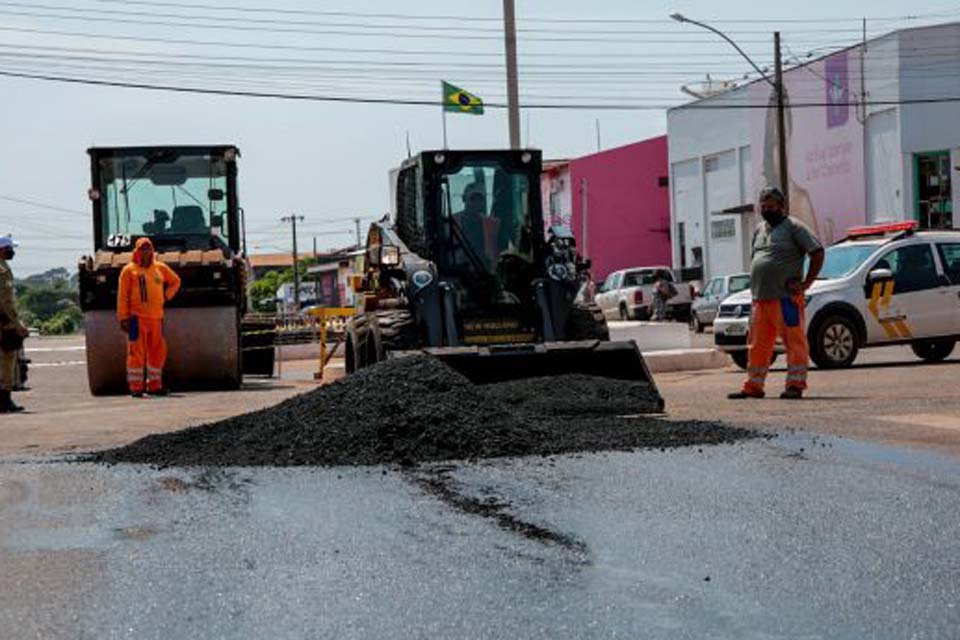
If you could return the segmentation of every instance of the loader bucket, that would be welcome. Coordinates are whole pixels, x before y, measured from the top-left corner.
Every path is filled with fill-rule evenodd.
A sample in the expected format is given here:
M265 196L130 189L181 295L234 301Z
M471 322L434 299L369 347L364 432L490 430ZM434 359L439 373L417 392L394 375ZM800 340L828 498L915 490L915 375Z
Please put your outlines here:
M604 341L589 341L502 345L479 347L430 347L416 351L394 352L393 357L416 353L425 353L441 360L476 384L485 384L524 378L532 378L568 374L578 374L648 383L658 399L659 408L663 410L664 402L635 342L631 340L614 342Z

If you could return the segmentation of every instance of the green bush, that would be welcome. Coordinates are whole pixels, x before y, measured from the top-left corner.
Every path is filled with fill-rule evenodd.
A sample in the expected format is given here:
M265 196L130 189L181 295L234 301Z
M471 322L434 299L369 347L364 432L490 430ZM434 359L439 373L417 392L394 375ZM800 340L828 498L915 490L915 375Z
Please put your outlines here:
M83 314L79 307L73 304L66 305L48 320L40 325L41 333L45 335L65 335L74 333L80 330L83 325Z

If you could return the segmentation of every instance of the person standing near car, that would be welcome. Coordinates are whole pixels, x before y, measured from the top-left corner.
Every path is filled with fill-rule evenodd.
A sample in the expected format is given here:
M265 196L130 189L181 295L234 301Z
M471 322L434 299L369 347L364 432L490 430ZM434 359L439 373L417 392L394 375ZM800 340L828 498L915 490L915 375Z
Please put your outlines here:
M10 236L0 236L0 413L10 413L23 411L23 407L16 405L12 399L12 392L16 384L17 377L18 355L25 339L29 334L28 329L20 322L15 303L15 283L13 274L7 262L13 259L17 244Z
M784 196L778 188L769 187L760 192L759 203L763 220L754 231L751 253L751 291L753 299L750 328L748 376L739 392L728 394L730 399L761 398L765 395L764 386L777 336L781 337L786 348L788 366L785 391L779 396L784 399L800 399L807 387L809 348L805 327L805 306L804 293L816 279L824 262L824 248L805 223L790 217L784 206ZM803 269L805 260L809 255L809 268L804 276Z
M654 285L653 296L653 321L665 321L667 313L667 304L669 300L677 295L677 290L667 272L661 270L657 272L657 278Z

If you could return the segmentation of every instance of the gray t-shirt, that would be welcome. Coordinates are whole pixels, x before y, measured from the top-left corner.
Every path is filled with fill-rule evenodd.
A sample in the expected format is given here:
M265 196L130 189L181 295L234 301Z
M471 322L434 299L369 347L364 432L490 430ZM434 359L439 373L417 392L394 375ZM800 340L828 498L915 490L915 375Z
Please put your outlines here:
M790 296L785 284L791 279L802 280L804 276L803 268L806 255L823 247L806 225L788 215L773 228L765 222L760 223L753 234L751 257L751 292L755 300L775 300Z

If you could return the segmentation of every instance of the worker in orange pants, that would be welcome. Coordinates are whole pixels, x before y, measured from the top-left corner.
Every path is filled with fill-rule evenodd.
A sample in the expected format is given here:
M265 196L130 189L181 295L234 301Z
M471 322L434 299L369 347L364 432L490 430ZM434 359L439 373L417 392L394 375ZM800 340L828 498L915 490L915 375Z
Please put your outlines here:
M143 398L144 392L153 395L167 395L162 383L162 372L167 356L167 348L163 333L164 304L175 296L180 286L180 279L170 267L155 260L153 245L148 238L140 238L136 243L132 262L124 267L120 275L117 311L121 329L127 333L128 340L127 355L127 379L131 396Z
M167 347L163 334L163 319L137 317L132 323L137 324L136 333L128 332L127 366L127 377L130 393L138 397L146 391L152 395L165 395L165 391L162 382L162 372L167 356Z
M805 293L816 280L823 265L825 252L820 242L805 224L790 217L785 207L785 198L777 187L768 187L761 192L759 198L760 212L763 219L753 233L751 257L751 292L753 300L750 333L748 376L740 391L727 395L729 399L764 398L764 384L772 358L776 336L781 336L787 349L788 371L785 390L780 397L784 399L801 399L806 388L809 347L805 332ZM808 259L809 264L804 275L804 264Z
M750 334L748 377L743 386L742 393L749 396L760 397L764 396L764 384L773 356L775 341L778 336L782 339L787 351L787 369L786 386L793 393L806 391L809 354L809 345L805 330L805 304L803 295L797 295L776 300L759 300L753 303Z

